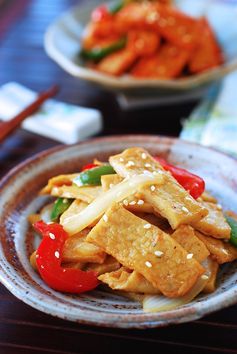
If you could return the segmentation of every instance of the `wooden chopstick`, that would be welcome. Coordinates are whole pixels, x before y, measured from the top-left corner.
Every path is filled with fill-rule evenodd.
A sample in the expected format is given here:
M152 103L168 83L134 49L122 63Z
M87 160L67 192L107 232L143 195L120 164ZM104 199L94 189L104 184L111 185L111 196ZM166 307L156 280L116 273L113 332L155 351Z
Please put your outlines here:
M56 95L59 90L59 88L56 84L47 90L40 93L35 100L14 117L11 120L3 122L0 122L0 141L4 140L5 138L11 134L14 130L18 128L22 121L37 111L44 102L48 99Z

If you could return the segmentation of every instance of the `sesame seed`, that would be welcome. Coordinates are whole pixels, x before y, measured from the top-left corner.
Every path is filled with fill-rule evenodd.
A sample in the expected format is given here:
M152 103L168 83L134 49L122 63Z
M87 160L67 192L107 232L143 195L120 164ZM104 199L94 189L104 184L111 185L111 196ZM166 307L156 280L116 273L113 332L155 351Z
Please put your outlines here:
M121 156L119 159L120 162L123 162L124 160Z
M49 236L53 241L55 239L55 235L54 234L50 232L49 235Z
M146 163L145 166L146 167L148 168L152 166L151 165L150 163Z
M58 251L54 251L56 252L54 253L56 258L59 258L60 256L59 252Z
M129 205L135 205L136 203L136 201L133 201L129 202Z
M146 170L145 170L142 172L146 175L148 175L152 176L152 173L150 171Z
M151 262L147 261L146 260L145 265L149 268L153 267L152 266Z
M141 157L143 158L141 159L146 159L147 157L146 153L142 153Z
M144 201L140 199L140 200L137 201L138 206L139 205L143 205L144 203Z
M208 276L204 274L204 275L201 276L201 279L206 280L210 278Z
M194 254L190 253L187 255L187 259L192 259L193 255Z
M218 210L222 210L222 206L219 204L216 205L216 206Z
M189 201L192 201L192 198L188 196L186 196L185 199Z
M126 167L130 167L135 165L136 164L132 161L128 161L126 165Z
M155 191L155 186L153 185L150 187L151 191Z
M182 210L183 211L186 213L189 213L189 210L185 207L184 206L181 208Z
M109 186L110 190L114 185L113 183L110 183Z
M36 254L36 258L39 258L39 256L40 255Z
M123 202L124 205L127 206L128 206L128 202L126 198Z
M151 228L151 224L149 223L148 223L144 225L144 229L148 229Z
M44 266L42 265L41 264L41 268L44 269Z
M63 272L66 272L66 269L63 269Z
M66 204L68 201L65 197L62 202L64 203L62 204Z
M157 21L159 17L158 13L154 12L152 12L149 14L148 15L146 19L147 23L151 24Z
M154 252L155 255L159 257L161 257L164 253L161 251L158 250Z
M103 220L106 222L108 222L108 217L105 213L103 216Z

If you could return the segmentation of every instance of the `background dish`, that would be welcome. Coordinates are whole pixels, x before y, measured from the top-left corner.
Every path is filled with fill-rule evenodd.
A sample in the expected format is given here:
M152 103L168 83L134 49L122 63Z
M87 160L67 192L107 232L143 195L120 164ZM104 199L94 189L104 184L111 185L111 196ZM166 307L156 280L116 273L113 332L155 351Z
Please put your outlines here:
M201 317L208 313L236 303L237 286L236 261L223 267L218 283L218 288L215 293L203 296L184 306L172 311L157 313L144 313L138 303L99 290L79 296L72 296L58 293L48 288L30 266L28 258L32 242L28 228L27 215L31 212L37 210L45 201L45 197L38 197L37 192L46 182L49 177L62 173L67 173L75 171L95 157L104 160L110 155L132 146L142 146L154 154L161 154L170 161L197 173L205 179L208 189L220 200L224 207L237 211L237 203L235 195L237 191L237 161L219 152L196 145L175 139L153 136L120 136L92 140L87 143L66 147L61 147L47 151L25 162L14 169L1 181L0 222L0 280L13 294L28 304L39 310L58 317L87 324L125 328L144 328L162 326L170 324L190 321ZM225 166L224 172L221 167Z
M221 66L197 75L193 75L189 77L172 80L163 80L135 79L125 75L118 78L103 74L90 69L86 68L80 59L78 54L80 49L80 39L83 29L89 18L91 10L102 1L94 0L73 8L64 14L49 27L45 36L45 48L48 55L70 74L74 76L103 86L115 90L140 90L145 88L148 95L149 91L158 90L157 95L159 91L168 90L186 90L200 87L213 81L219 79L237 68L237 45L234 39L236 30L233 18L233 26L229 23L227 29L225 21L221 22L221 18L210 18L210 22L214 28L217 35L220 38L223 51L227 61ZM186 0L177 1L179 7L185 8ZM205 12L198 9L197 13L208 15L208 5ZM221 9L218 8L220 12L219 17L221 16ZM230 32L230 28L233 33Z

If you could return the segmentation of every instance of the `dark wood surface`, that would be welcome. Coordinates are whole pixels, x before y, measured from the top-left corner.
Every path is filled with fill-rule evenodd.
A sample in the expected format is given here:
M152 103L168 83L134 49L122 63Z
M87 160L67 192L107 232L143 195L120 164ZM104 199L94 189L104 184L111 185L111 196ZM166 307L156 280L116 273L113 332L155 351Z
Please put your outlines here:
M4 287L0 286L0 354L47 353L104 353L180 353L184 354L195 353L237 353L237 307L233 306L213 314L201 320L186 324L164 328L148 330L119 330L84 326L54 318L29 307L9 293ZM48 24L67 8L76 2L72 0L41 0L23 1L15 0L21 10L8 15L11 23L4 22L5 33L0 39L0 85L10 81L17 81L33 89L40 91L57 82L62 87L58 98L69 102L100 109L104 117L104 129L101 135L128 133L141 133L164 134L177 136L180 130L180 119L186 116L197 102L168 107L159 107L136 111L122 112L119 108L113 94L94 87L82 81L71 77L63 71L47 57L43 49L43 34ZM0 176L4 175L11 168L21 161L34 154L47 148L57 145L55 141L38 136L19 129L0 146ZM0 4L0 30L4 12Z

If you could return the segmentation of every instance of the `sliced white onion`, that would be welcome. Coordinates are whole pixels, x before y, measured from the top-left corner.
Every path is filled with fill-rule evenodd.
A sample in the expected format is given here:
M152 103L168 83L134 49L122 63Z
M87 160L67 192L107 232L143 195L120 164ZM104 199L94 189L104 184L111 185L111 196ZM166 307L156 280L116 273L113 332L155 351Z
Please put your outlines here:
M188 293L182 297L176 298L168 298L162 295L145 295L142 303L144 312L158 312L171 310L188 303L192 301L204 288L208 281L211 274L209 261L207 259L202 262L202 266L204 267L206 271L204 275L200 276L196 283Z
M119 202L131 195L137 192L142 186L150 184L159 184L159 185L163 183L163 175L159 174L155 175L151 173L137 175L129 179L126 179L109 190L105 192L97 198L90 204L85 209L78 213L70 216L64 219L62 224L66 232L70 235L74 234L80 231L85 228L98 218L102 216L105 211L115 202Z
M52 210L54 206L54 203L50 203L43 207L41 211L40 212L41 219L46 223L52 222L51 221L51 216Z

